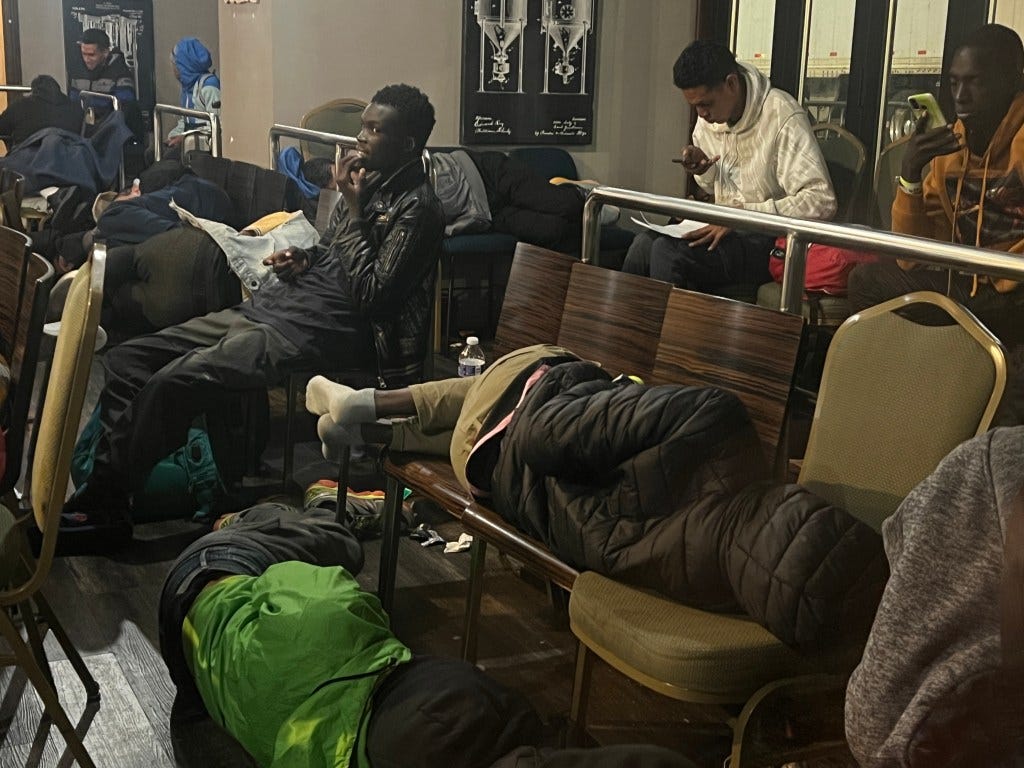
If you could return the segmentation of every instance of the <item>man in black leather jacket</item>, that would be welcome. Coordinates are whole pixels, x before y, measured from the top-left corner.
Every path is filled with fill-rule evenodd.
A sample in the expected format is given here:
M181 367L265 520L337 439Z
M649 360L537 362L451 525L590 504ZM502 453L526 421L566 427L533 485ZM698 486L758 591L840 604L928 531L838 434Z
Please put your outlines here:
M433 277L444 227L443 212L422 167L420 155L434 124L434 109L425 95L409 85L393 85L379 91L364 112L357 151L347 154L339 169L339 188L343 196L321 241L313 249L279 251L266 259L281 280L234 308L209 314L123 344L106 353L107 382L99 400L102 431L90 480L66 505L62 530L77 531L102 543L130 535L129 494L142 486L154 465L183 444L194 417L218 410L233 393L263 389L279 382L294 370L365 367L375 371L381 386L404 386L415 378L426 339Z

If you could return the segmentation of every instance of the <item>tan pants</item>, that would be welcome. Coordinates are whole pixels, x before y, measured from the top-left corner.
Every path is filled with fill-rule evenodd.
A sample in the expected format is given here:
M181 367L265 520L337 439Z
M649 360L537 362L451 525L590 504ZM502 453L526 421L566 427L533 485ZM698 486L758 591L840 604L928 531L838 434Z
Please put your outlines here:
M479 377L449 379L411 385L409 389L414 401L417 415L412 418L393 422L393 435L389 446L396 451L417 452L449 457L456 476L462 486L469 490L470 485L466 477L466 466L470 453L478 438L483 424L498 401L521 372L545 358L571 356L571 352L555 345L535 345L514 351L500 358Z

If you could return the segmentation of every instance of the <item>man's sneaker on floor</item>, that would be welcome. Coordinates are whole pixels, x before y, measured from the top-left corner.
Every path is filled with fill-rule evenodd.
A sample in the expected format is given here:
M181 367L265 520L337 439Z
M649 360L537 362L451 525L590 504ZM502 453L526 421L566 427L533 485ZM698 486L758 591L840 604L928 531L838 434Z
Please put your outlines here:
M336 506L338 482L327 479L322 479L314 482L308 486L304 493L303 500L303 509L308 511L314 508L332 508Z
M345 523L358 539L370 539L378 537L382 534L382 520L385 492L380 490L355 491L349 487L346 496L346 508ZM308 512L316 508L334 510L337 506L337 482L329 479L321 479L310 485L305 492L303 508ZM405 488L402 499L407 499L411 491ZM406 524L403 516L400 524Z

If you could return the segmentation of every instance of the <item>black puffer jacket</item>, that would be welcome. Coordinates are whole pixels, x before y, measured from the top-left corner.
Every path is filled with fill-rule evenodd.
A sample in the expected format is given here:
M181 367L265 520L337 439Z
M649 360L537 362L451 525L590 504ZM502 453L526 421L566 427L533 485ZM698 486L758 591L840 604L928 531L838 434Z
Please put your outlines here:
M638 586L651 588L689 605L716 611L744 610L787 643L809 651L838 630L867 632L887 574L880 537L870 528L798 486L768 486L758 438L740 401L718 389L675 386L646 387L612 383L600 368L581 361L553 367L529 393L509 426L493 477L493 499L496 511L526 533L541 540L571 566L606 574Z

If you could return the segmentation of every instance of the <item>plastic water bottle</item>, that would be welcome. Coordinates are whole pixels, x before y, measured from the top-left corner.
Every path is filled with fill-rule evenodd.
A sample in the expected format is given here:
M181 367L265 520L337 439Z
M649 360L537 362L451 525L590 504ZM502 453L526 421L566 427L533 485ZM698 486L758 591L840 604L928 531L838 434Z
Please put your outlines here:
M485 362L484 354L479 344L479 339L473 335L467 338L467 344L461 351L459 355L458 375L461 377L476 376L481 373Z

